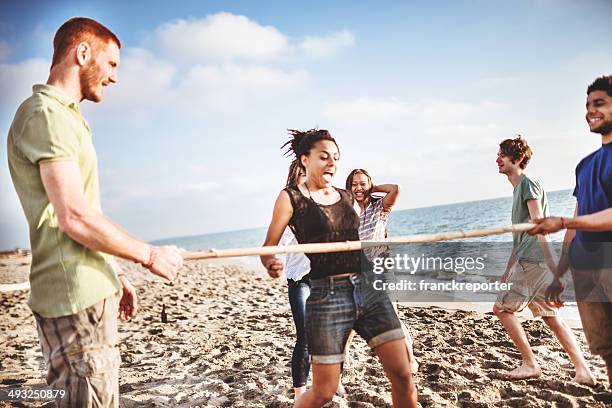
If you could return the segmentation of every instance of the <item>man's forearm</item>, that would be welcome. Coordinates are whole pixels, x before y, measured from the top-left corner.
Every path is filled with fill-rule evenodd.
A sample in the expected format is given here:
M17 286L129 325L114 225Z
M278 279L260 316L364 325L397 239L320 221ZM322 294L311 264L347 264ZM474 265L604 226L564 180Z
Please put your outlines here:
M575 230L567 229L564 237L562 251L560 259L556 276L560 279L562 278L569 268L569 248L572 241L575 235Z
M565 227L569 229L577 229L587 231L595 232L612 231L612 208L611 208L591 214L579 216L571 218L565 218L564 221Z
M543 253L544 259L550 270L554 273L557 267L556 257L555 257L551 242L547 235L538 235L537 238Z
M506 268L506 272L510 271L514 264L515 264L517 260L517 256L514 250L513 250L508 260Z
M93 250L103 252L115 256L145 264L149 261L150 253L150 245L130 236L101 214L92 210L87 211L69 218L60 223L60 228L71 238L81 244Z

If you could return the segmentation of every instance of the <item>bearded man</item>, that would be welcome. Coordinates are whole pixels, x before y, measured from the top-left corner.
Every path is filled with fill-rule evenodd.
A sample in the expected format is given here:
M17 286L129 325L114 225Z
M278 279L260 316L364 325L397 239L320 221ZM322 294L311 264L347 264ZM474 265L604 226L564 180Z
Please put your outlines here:
M58 390L57 406L119 407L118 369L120 361L118 346L117 313L129 318L135 315L137 308L135 289L114 261L113 255L140 263L153 273L171 281L182 264L182 257L175 247L154 247L127 234L105 217L101 210L97 163L90 127L80 112L79 103L84 100L99 102L103 99L103 88L117 81L121 42L109 29L92 19L77 17L67 21L58 29L53 42L54 51L49 77L46 84L33 85L33 94L21 104L16 113L8 134L7 144L10 173L29 225L32 261L29 279L31 290L28 303L36 319L39 339L48 370L47 382L54 390Z

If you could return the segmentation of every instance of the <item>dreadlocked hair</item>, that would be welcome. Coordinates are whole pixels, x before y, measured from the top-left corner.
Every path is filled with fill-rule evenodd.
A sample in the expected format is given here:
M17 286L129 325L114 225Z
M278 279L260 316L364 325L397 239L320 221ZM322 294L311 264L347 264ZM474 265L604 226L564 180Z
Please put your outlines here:
M286 143L281 146L281 150L286 147L285 156L294 156L296 165L303 170L305 170L300 159L302 155L307 155L317 142L325 140L333 142L340 152L340 150L337 143L328 130L322 129L311 129L306 131L302 131L293 129L288 129L289 139Z
M298 162L295 158L291 163L289 167L288 172L286 183L286 187L294 186L298 184L298 180L300 176L300 174L302 174L304 170L300 167Z

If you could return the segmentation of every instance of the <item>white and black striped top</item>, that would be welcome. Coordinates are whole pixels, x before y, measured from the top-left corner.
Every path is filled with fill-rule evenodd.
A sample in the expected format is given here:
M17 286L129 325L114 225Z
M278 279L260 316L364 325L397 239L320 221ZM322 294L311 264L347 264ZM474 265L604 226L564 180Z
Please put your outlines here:
M385 211L382 198L372 200L366 208L364 212L360 214L359 237L361 241L379 241L384 240L387 236L387 224L390 211ZM367 248L363 250L370 262L375 258L387 256L389 251L388 246L380 246L378 247Z

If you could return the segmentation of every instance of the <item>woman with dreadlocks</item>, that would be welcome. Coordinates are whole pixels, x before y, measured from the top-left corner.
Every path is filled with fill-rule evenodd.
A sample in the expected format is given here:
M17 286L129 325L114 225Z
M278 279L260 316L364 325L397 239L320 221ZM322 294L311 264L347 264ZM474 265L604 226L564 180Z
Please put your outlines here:
M310 277L311 293L306 302L306 329L313 376L312 387L295 400L295 407L320 407L332 399L338 387L344 355L344 347L350 332L354 330L365 339L377 355L391 384L392 398L395 407L416 407L416 392L409 366L409 359L400 322L386 293L374 290L368 273L362 273L362 257L365 265L371 267L360 250L330 253L308 254L311 265ZM355 201L352 193L332 186L339 154L338 144L326 129L312 129L308 131L289 130L291 138L286 144L300 167L306 171L307 181L281 191L275 203L272 220L268 229L264 246L278 244L284 230L289 225L300 244L319 242L341 242L358 240L359 217L354 207ZM262 262L271 277L279 277L283 270L283 263L273 255L260 257Z

